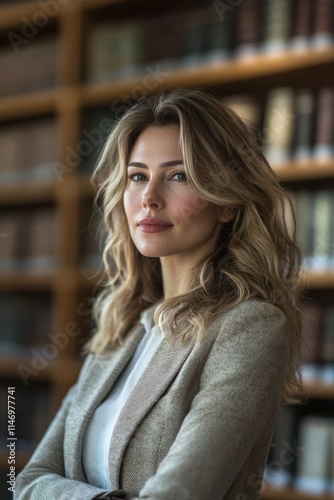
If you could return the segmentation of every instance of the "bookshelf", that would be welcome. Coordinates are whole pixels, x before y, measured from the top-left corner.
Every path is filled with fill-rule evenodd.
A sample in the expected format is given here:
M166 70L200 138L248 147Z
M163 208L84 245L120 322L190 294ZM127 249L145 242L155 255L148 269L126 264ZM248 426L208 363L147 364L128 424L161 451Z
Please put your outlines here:
M66 346L55 349L56 356L47 360L44 367L31 376L25 390L29 393L40 383L48 384L50 396L48 420L54 415L69 387L75 382L81 366L78 347L89 332L89 299L96 291L98 272L85 264L86 260L82 256L82 233L87 230L87 213L91 208L94 193L88 179L88 172L80 169L73 159L82 139L85 116L98 108L109 108L118 101L122 106L146 92L145 81L148 66L154 71L156 63L146 61L141 72L128 76L108 77L107 81L87 82L85 75L87 52L87 33L103 19L126 21L138 14L140 21L151 15L184 14L193 8L205 5L214 13L213 5L200 1L193 2L186 0L182 6L175 2L146 0L142 2L131 0L77 0L54 2L55 8L52 14L44 12L42 2L29 1L14 2L0 6L0 49L10 47L7 34L11 32L22 36L26 18L36 27L36 20L46 19L45 25L39 27L27 45L36 43L44 36L54 39L57 45L56 78L53 84L37 90L33 88L7 93L0 93L0 127L50 117L56 122L55 155L49 159L53 166L53 172L50 177L38 182L25 182L19 178L12 182L0 184L0 216L18 210L28 212L45 207L52 209L56 221L54 251L55 262L53 266L22 269L11 265L0 267L0 294L47 295L51 303L50 332L62 334L70 324L81 332L69 336ZM211 88L223 97L239 93L254 95L259 99L263 121L264 96L274 87L290 86L296 89L306 86L316 90L322 87L334 87L334 44L311 46L302 50L285 49L274 53L257 52L248 57L230 57L221 60L207 61L200 59L196 64L163 67L157 78L153 79L155 91L165 88L200 86ZM284 183L292 190L334 188L334 156L326 159L309 158L303 161L291 159L273 167ZM302 277L310 294L331 301L334 288L334 269L305 271ZM31 358L14 354L1 358L0 381L9 385L23 385L17 367L21 365L31 366ZM333 498L331 494L307 495L289 487L277 488L267 486L260 495L264 499L293 499L306 498L322 500ZM314 381L306 383L312 399L334 402L334 385ZM22 468L31 454L24 450L17 453L17 467ZM0 451L0 470L5 471L7 465L5 453ZM51 341L47 338L41 352ZM232 17L238 12L235 7ZM6 242L6 233L1 243Z

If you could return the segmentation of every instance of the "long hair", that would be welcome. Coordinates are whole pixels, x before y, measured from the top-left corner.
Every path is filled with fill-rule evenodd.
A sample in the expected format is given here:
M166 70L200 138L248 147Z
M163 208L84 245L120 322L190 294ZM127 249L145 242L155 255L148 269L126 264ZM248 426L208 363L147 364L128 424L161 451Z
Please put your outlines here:
M300 370L302 315L302 287L300 277L303 253L296 239L296 223L292 198L268 163L251 129L217 97L201 89L176 89L142 97L122 116L109 135L99 159L92 179L97 188L97 197L102 207L104 224L108 235L103 253L103 262L106 276L104 287L94 304L93 311L97 325L96 330L84 349L97 355L116 343L123 344L122 339L126 333L138 320L140 313L150 305L159 302L155 310L154 318L159 327L168 317L166 340L173 342L180 337L182 343L190 337L199 343L205 334L206 327L216 314L230 310L247 299L260 299L275 305L285 313L290 327L290 355L288 373L282 396L282 404L298 400L302 390ZM188 291L180 296L164 300L160 258L142 256L132 242L123 206L123 195L127 181L126 169L132 148L139 135L149 126L164 127L176 124L180 130L180 142L187 179L190 186L199 197L216 205L218 210L229 206L234 212L234 220L223 224L217 242L192 270ZM200 207L192 207L194 214Z

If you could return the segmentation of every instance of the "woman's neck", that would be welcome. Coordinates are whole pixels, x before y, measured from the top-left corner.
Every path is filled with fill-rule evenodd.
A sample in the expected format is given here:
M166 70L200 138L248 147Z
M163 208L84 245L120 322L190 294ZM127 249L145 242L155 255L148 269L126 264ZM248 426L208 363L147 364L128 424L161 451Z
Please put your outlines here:
M160 258L161 264L163 284L164 296L165 300L169 299L174 298L187 292L188 288L188 282L191 271L192 266L187 263L185 258L183 263L181 258L180 260L179 256L173 256L169 257L164 257Z

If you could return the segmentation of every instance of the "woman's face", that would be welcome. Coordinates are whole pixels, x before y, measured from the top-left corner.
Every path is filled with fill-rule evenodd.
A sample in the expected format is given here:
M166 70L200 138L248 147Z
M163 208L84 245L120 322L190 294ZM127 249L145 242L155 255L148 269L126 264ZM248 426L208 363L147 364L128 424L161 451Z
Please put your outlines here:
M179 144L179 126L168 126L161 128L150 126L141 133L134 145L131 152L127 171L128 179L123 198L124 207L132 239L139 252L145 256L160 257L181 255L195 260L199 258L205 250L210 240L218 234L220 224L216 207L196 195L188 185L183 163L183 158Z

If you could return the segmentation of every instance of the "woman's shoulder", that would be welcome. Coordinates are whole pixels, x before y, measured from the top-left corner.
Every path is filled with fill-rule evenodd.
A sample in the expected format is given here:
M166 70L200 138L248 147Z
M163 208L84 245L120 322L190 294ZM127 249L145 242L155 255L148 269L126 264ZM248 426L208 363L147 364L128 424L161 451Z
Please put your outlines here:
M251 314L252 316L256 317L257 315L261 317L274 316L285 318L286 316L284 312L277 306L267 301L260 299L246 299L235 305L227 308L223 308L215 317L217 319L222 319L227 320L231 318L235 319L236 317L240 320L247 317Z
M223 310L219 313L215 317L210 328L216 329L218 336L225 336L234 335L238 332L244 331L251 333L259 333L259 328L264 335L254 335L254 339L259 338L264 339L265 337L269 339L275 336L278 332L282 332L282 337L286 337L289 331L289 327L287 318L284 312L277 306L264 300L258 299L249 299L241 302L235 306L227 310Z

